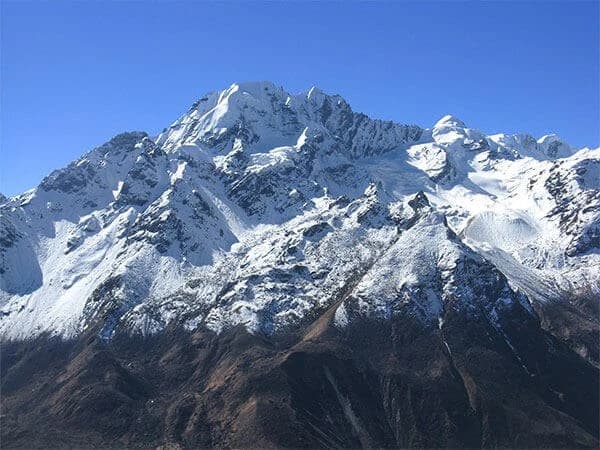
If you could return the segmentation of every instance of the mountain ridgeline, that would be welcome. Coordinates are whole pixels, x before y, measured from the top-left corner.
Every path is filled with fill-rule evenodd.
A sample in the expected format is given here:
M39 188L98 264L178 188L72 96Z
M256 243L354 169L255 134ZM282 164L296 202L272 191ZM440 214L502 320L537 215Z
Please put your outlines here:
M176 448L213 447L540 447L597 447L599 434L600 149L575 149L555 135L485 135L450 114L429 128L374 119L354 111L342 97L313 89L295 96L268 82L241 83L203 97L157 137L143 132L123 133L45 178L37 188L12 198L0 198L0 338L2 342L2 442L8 447L151 447Z

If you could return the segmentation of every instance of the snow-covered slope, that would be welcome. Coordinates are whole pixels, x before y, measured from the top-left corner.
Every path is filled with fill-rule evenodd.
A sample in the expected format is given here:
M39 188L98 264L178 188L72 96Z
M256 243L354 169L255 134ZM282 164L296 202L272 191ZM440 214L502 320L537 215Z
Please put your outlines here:
M202 98L155 139L142 132L123 133L43 180L38 188L0 203L0 333L4 339L25 338L47 332L70 337L93 327L107 340L118 329L152 334L176 320L191 329L202 326L218 331L240 323L253 332L272 334L302 323L319 312L335 307L335 324L341 328L357 318L409 314L437 327L446 308L460 308L467 314L481 314L500 325L502 312L513 304L550 301L578 294L600 296L600 149L576 151L553 134L537 139L527 135L484 134L447 115L429 129L377 120L353 111L341 97L328 95L315 88L295 96L268 82L236 84Z

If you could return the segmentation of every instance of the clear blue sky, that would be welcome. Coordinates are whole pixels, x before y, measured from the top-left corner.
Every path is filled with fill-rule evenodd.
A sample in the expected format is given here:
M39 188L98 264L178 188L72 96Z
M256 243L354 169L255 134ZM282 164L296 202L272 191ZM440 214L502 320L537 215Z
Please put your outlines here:
M53 169L61 167L89 149L126 130L145 130L153 135L176 119L193 101L207 91L224 88L235 81L271 80L296 93L314 85L345 97L355 109L380 118L429 126L446 113L456 114L470 126L488 132L529 132L537 136L555 131L576 146L599 146L599 3L570 1L504 2L335 2L262 3L249 1L208 3L159 1L120 2L5 1L1 2L1 119L0 192L12 195L34 186Z

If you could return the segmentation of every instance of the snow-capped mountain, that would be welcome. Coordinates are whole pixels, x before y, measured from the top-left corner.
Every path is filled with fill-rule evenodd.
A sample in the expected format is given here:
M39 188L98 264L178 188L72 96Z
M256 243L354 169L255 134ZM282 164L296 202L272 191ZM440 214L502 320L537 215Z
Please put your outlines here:
M205 96L157 137L141 132L123 133L45 178L37 188L13 198L0 197L0 351L2 439L6 447L193 448L400 448L413 447L598 448L598 393L600 284L600 149L574 149L556 136L486 135L448 114L430 128L372 119L354 111L343 98L313 88L295 96L268 82L236 84Z
M372 119L354 111L341 97L328 95L316 88L294 96L268 82L236 84L205 96L156 138L140 132L123 133L45 178L36 189L2 202L0 217L2 229L1 251L0 332L4 338L25 338L47 332L74 337L99 320L106 339L119 328L151 334L178 320L191 330L201 325L217 330L241 324L250 330L271 334L302 323L305 318L338 302L335 321L340 327L360 314L385 317L406 312L437 325L450 303L470 311L481 307L492 312L498 303L544 302L574 295L600 296L600 149L573 149L554 134L537 139L527 135L484 134L447 115L429 129Z

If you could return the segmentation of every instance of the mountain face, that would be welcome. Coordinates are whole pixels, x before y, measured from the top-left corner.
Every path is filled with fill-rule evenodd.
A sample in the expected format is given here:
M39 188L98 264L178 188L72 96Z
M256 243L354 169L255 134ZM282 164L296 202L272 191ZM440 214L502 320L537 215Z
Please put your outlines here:
M52 446L313 447L566 447L598 445L598 401L600 265L600 149L574 149L556 136L486 135L447 115L429 129L374 119L353 111L345 100L314 88L295 96L268 82L236 84L198 99L185 114L155 138L141 132L123 133L45 178L36 189L0 202L0 334L3 344L3 440L14 447Z

